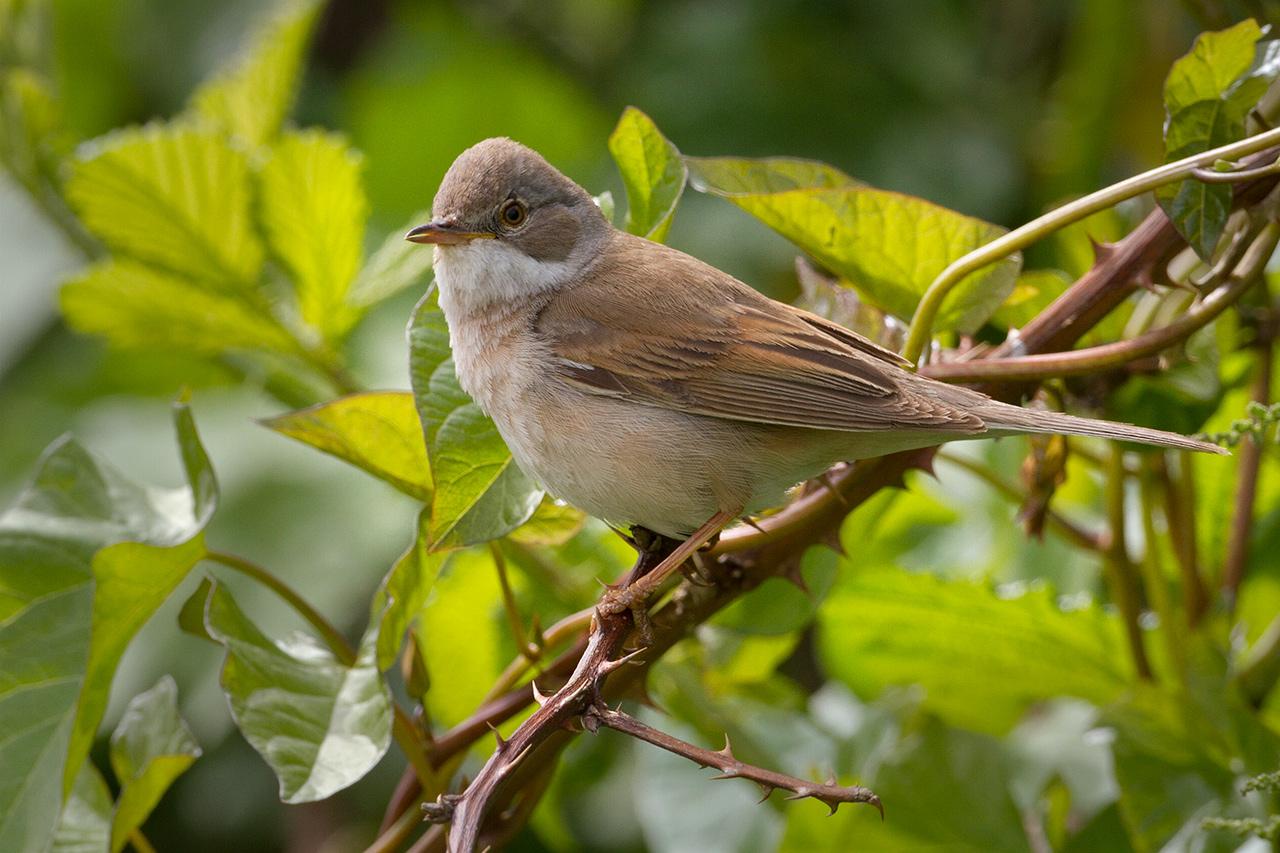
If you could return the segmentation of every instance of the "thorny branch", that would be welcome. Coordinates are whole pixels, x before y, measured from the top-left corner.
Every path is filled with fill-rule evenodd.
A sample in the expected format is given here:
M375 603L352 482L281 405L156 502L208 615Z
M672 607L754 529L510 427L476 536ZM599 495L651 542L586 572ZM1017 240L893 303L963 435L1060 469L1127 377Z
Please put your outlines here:
M506 741L500 740L494 755L463 794L445 795L431 812L435 820L453 820L448 846L457 853L513 837L535 804L548 771L574 734L574 723L643 682L651 664L718 610L770 577L788 575L808 545L834 542L841 519L882 488L899 486L908 469L930 470L935 451L924 449L833 468L826 488L811 491L756 525L729 530L702 556L713 581L707 585L684 583L650 615L649 646L621 659L615 656L633 627L629 612L596 619L589 636L551 663L541 675L544 685L571 672L563 686L547 697L528 687L496 696L469 720L430 744L435 766L464 751L487 729L519 713L536 695L543 705ZM1067 350L1139 285L1162 281L1166 264L1186 246L1162 212L1156 209L1126 238L1101 250L1092 269L1007 343L966 364ZM1004 400L1016 400L1034 387L1033 376L991 378L981 389ZM1256 205L1276 186L1276 178L1269 174L1234 186L1236 207ZM444 850L445 836L438 826L414 844L414 851ZM1231 289L1230 300L1219 294L1210 306L1221 310L1248 287L1237 274L1229 284L1210 293ZM1242 169L1274 160L1273 150L1242 164ZM1183 326L1162 348L1181 341L1193 330Z
M711 750L696 746L653 728L624 712L597 704L589 708L582 718L584 728L593 734L602 725L686 758L704 767L713 767L721 772L712 779L744 779L759 785L762 794L761 803L777 789L790 791L789 801L808 798L824 802L833 815L841 803L864 803L874 806L884 816L884 810L880 800L870 789L860 786L840 786L832 779L820 784L748 764L737 759L726 735L725 746L720 750Z

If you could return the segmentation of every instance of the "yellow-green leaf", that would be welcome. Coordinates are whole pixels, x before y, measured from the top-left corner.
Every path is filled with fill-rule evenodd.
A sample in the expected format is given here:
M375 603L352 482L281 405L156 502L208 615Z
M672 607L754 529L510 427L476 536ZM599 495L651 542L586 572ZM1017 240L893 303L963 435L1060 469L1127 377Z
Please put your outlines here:
M270 154L260 171L260 216L269 245L292 279L302 319L329 340L336 340L348 331L360 314L347 300L348 291L361 265L368 206L362 183L362 158L340 137L318 131L287 132L270 147Z
M323 4L318 0L286 0L277 4L275 15L262 26L247 48L196 90L191 99L191 110L226 132L255 147L270 142L279 131L292 105L310 38L318 13Z
M688 171L678 149L664 137L650 118L635 107L627 107L607 143L620 172L626 189L628 208L625 228L632 233L660 242L665 240L688 177Z
M393 485L407 494L423 501L430 501L432 493L430 469L421 426L410 392L370 392L353 395L261 421L267 427L346 461Z
M564 544L581 530L586 520L586 515L582 511L545 495L530 519L507 535L509 539L524 545L537 546L552 546Z
M117 254L152 264L191 280L222 289L245 290L256 287L264 253L253 226L249 165L246 155L213 130L187 124L157 124L117 131L83 145L66 186L66 195L88 229Z

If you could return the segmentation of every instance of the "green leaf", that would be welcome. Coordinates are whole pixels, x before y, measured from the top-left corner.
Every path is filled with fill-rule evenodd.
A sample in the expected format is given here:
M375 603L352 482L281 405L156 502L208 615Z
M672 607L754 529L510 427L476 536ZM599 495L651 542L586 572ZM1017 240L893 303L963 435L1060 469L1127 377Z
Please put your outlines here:
M69 796L63 806L61 816L53 838L52 853L106 853L110 846L113 803L109 789L101 774L92 762L85 762L80 768Z
M375 665L373 642L363 644L355 665L345 666L312 636L297 633L284 640L272 641L251 622L222 587L214 583L205 607L206 630L227 649L220 680L239 730L277 775L281 800L290 804L320 800L355 783L378 763L390 744L392 715L388 690Z
M1244 137L1244 118L1263 93L1274 73L1246 77L1255 60L1256 45L1263 32L1251 18L1225 30L1200 34L1191 51L1173 64L1164 86L1166 162L1181 159ZM1188 180L1158 189L1157 198L1174 225L1203 259L1210 259L1221 235L1231 207L1232 186Z
M246 291L256 286L264 252L254 230L251 212L251 186L247 156L214 131L182 124L155 124L117 131L83 145L66 185L66 195L86 227L117 254L149 263L188 279L226 290Z
M408 628L418 617L437 578L452 552L444 551L431 551L428 547L429 513L425 510L420 514L413 542L384 578L373 600L371 621L378 624L376 662L380 672L389 669L395 662Z
M411 228L430 220L430 211L423 211L413 216L407 225L391 232L362 268L351 287L348 299L350 304L363 308L384 300L415 285L425 284L432 268L433 253L430 249L403 239Z
M908 195L866 187L826 164L779 158L761 160L689 157L690 183L697 190L728 199L795 243L821 264L842 276L873 304L901 318L911 318L922 294L948 264L1004 233L1005 229ZM1021 256L1016 254L965 278L946 298L934 326L939 330L976 331L1011 293L1021 266Z
M60 109L48 83L30 68L12 67L0 70L0 162L32 195L53 199L50 185L56 174L56 169L62 146Z
M999 741L981 735L946 728L936 720L928 719L915 735L904 742L870 783L887 807L884 822L872 809L843 807L829 819L821 808L805 808L805 803L791 804L786 813L788 827L780 849L803 850L947 851L953 853L1024 853L1029 850L1022 819L1009 793L1010 763Z
M530 519L522 525L509 533L508 538L523 545L534 546L551 546L562 545L574 537L584 526L587 517L582 511L545 495Z
M626 107L609 139L608 147L620 171L626 191L628 206L626 228L629 232L660 242L665 240L688 177L688 170L677 148L665 138L647 115L634 107Z
M502 594L492 556L487 548L453 552L445 570L439 575L419 614L419 627L416 633L420 653L433 682L442 686L427 693L426 704L430 719L443 726L453 725L468 717L483 700L515 649L503 633Z
M807 591L790 581L775 577L767 580L758 587L732 603L713 619L713 624L746 633L769 635L785 635L804 628L813 618L835 581L837 570L837 554L829 548L816 547L806 550L801 560L801 572Z
M184 350L204 354L217 354L236 349L289 353L296 348L290 336L278 323L232 296L211 291L180 277L131 260L108 260L87 267L65 283L59 297L62 311L69 325L79 331L104 337L118 347Z
M195 559L200 530L211 512L216 490L185 405L175 412L189 488L159 489L135 484L67 438L47 449L32 482L0 520L0 724L0 766L10 770L0 774L0 849L41 849L49 842L64 796L76 779L105 706L112 671L132 636Z
M344 460L422 501L429 502L432 494L430 469L422 431L412 396L409 392L367 392L349 396L260 421L268 428Z
M1018 278L1012 292L991 318L993 322L1007 329L1020 329L1033 319L1071 284L1071 278L1061 270L1042 269L1025 271Z
M176 683L166 674L153 688L134 697L127 706L111 738L110 757L112 768L121 787L111 828L111 851L117 853L122 849L135 829L140 828L168 788L201 755L201 749L178 711Z
M362 158L341 137L313 130L285 132L271 147L269 156L260 169L260 218L271 249L292 278L302 319L331 341L341 338L359 317L359 312L347 303L347 293L361 265L368 206L362 183Z
M819 613L821 657L828 672L863 696L877 694L890 685L919 684L926 690L925 706L950 724L999 735L1012 726L1032 702L1058 695L1075 696L1100 704L1115 698L1129 683L1128 665L1116 619L1095 607L1069 612L1060 609L1046 589L1030 591L1013 598L1002 598L982 584L943 581L932 576L891 569L866 570L847 561L840 569L846 574Z
M433 289L417 304L408 331L411 378L414 396L424 431L434 488L429 536L432 549L472 545L500 537L527 521L537 508L543 492L516 466L495 425L459 386L454 370L447 325Z
M285 0L277 4L278 9L273 18L261 26L245 52L234 59L196 90L191 99L190 109L222 130L255 147L269 143L278 133L292 105L311 34L323 3L318 0Z

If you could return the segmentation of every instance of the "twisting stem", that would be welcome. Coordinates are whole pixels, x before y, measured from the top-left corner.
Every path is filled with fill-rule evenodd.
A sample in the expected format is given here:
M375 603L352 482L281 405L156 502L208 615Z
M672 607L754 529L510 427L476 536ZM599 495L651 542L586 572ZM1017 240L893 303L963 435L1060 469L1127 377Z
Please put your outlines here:
M249 576L273 591L293 608L302 618L313 626L337 658L345 665L349 666L355 663L357 656L355 649L340 632L320 613L287 584L265 568L237 555L216 551L208 551L204 558Z
M496 541L489 543L489 548L499 580L504 608L513 639L522 657L530 664L536 663L541 655L541 649L527 639L509 579L505 558Z
M931 364L921 368L921 373L935 379L952 382L1008 381L1041 380L1045 378L1086 374L1122 366L1130 362L1159 353L1204 327L1242 297L1258 280L1267 261L1280 241L1280 225L1271 221L1262 231L1240 261L1226 286L1213 291L1198 304L1167 325L1130 339L1074 351L1012 357Z
M1106 480L1106 503L1111 532L1111 548L1107 558L1103 562L1106 577L1112 598L1123 619L1136 671L1141 680L1151 680L1152 673L1145 649L1140 620L1140 592L1134 567L1128 555L1125 532L1125 484L1126 480L1122 450L1119 445L1113 445Z
M947 294L967 276L1033 244L1056 230L1123 201L1190 176L1195 169L1211 165L1219 159L1232 159L1264 150L1280 142L1280 127L1246 139L1165 165L1122 181L1062 206L978 248L949 265L933 282L922 297L911 323L903 355L909 362L917 363L931 336L933 322Z
M583 716L584 727L593 733L602 725L686 758L704 767L714 767L721 773L713 779L741 778L756 783L762 790L762 803L776 788L793 792L787 799L815 799L827 805L833 815L841 803L863 803L875 806L883 819L884 811L881 801L870 789L859 786L841 786L832 781L820 784L748 764L737 759L733 753L727 737L725 745L720 751L699 747L653 728L623 712L596 703Z

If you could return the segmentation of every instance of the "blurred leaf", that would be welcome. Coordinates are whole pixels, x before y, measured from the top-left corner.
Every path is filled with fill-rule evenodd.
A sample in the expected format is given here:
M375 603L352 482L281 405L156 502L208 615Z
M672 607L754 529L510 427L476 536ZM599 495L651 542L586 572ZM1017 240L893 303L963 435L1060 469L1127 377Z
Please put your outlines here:
M781 663L792 654L799 639L798 633L768 634L748 634L707 624L698 630L699 641L705 645L711 670L706 677L714 687L717 683L728 685L756 684L769 678Z
M621 174L626 191L628 206L626 228L629 232L660 242L665 241L688 176L688 170L678 150L660 131L648 116L634 107L626 107L609 139L608 146Z
M219 642L210 635L204 622L204 614L205 606L211 590L213 582L210 577L204 576L197 587L182 605L177 620L179 628L186 633L203 640L216 644Z
M1075 696L1100 704L1112 699L1129 684L1129 672L1116 619L1097 608L1062 612L1046 589L1029 591L1015 598L1002 598L982 584L943 581L931 576L890 569L869 570L846 562L840 569L846 574L819 613L819 652L827 671L863 696L874 696L890 685L919 683L926 691L925 706L950 724L999 735L1012 726L1032 702L1057 695Z
M198 555L199 532L212 510L216 489L185 405L176 411L181 450L191 488L161 489L135 484L67 438L48 448L30 485L0 519L0 683L0 743L0 781L0 849L41 849L52 833L62 801L76 779L104 709L112 672L129 640Z
M452 552L429 550L427 541L429 519L428 510L420 514L413 542L384 578L373 600L371 621L377 620L378 627L376 661L379 671L385 671L395 663L408 628L417 619L438 576Z
M561 545L573 538L582 528L586 519L585 513L571 506L555 500L549 496L544 496L530 519L507 535L510 539L523 545L534 546L550 546Z
M153 123L144 127L119 130L82 145L66 186L67 197L87 228L117 253L158 266L184 277L225 290L246 291L256 287L264 253L253 227L248 157L213 131L182 124Z
M540 502L543 493L515 464L495 425L459 386L454 370L447 325L433 289L416 306L408 331L411 379L414 396L425 434L434 485L429 541L432 549L472 545L505 535L530 518Z
M1046 307L1066 290L1071 283L1070 276L1059 270L1042 269L1024 271L1018 278L1012 292L991 318L993 322L1007 329L1020 329L1033 319Z
M1224 31L1201 33L1191 51L1173 64L1164 86L1165 116L1165 162L1181 159L1244 137L1244 118L1270 84L1269 75L1243 77L1255 61L1255 45L1263 33L1255 21L1248 19ZM1213 184L1189 179L1157 190L1157 198L1175 226L1202 258L1210 259L1222 233L1230 209L1232 192L1230 184Z
M190 107L196 114L211 121L215 126L255 147L271 142L278 133L291 107L297 88L312 30L323 3L318 0L284 0L278 3L274 17L261 26L248 48L207 81L192 95Z
M843 276L870 301L901 318L911 317L921 296L940 272L954 260L1005 233L1005 229L910 196L868 187L823 164L784 159L687 158L692 186L700 191L726 198L783 235L823 265ZM973 332L985 322L1013 290L1022 261L1018 254L965 278L945 299L934 329Z
M59 105L45 80L31 69L19 67L0 68L0 164L37 199L53 199L51 183L56 178L56 165L62 153L61 120Z
M1010 796L1008 760L999 741L985 736L947 728L935 719L926 719L921 731L903 741L896 753L870 783L885 804L887 818L882 822L873 809L844 807L829 819L824 810L805 803L788 804L786 833L780 849L789 851L859 849L885 851L945 850L949 853L1024 853L1029 850L1022 819Z
M134 261L112 259L89 266L67 281L59 295L61 309L69 325L83 333L99 335L122 348L151 348L217 354L236 349L289 353L296 348L291 337L278 323L234 297L206 289L193 282Z
M439 575L420 612L419 628L415 635L432 681L448 687L429 691L426 704L430 720L444 727L454 725L469 716L484 698L515 649L503 634L505 621L502 615L501 592L496 569L488 548L454 552L448 562L447 570Z
M734 601L712 619L712 624L750 634L783 635L797 631L808 625L833 586L837 571L838 555L828 547L812 547L805 551L801 560L801 575L808 590L803 590L793 582L776 577L770 578L758 587Z
M208 632L227 648L220 682L229 700L235 724L277 775L281 800L290 804L321 800L355 783L377 764L390 744L392 714L388 690L374 663L373 642L363 644L356 664L347 667L310 635L295 634L284 640L272 641L245 616L227 591L215 582L206 603L205 619Z
M391 484L401 491L421 501L430 502L432 493L430 470L421 427L410 392L368 392L348 396L305 409L265 419L260 422L271 429L344 460Z
M101 774L92 762L86 761L81 766L69 796L63 806L61 816L53 838L52 853L105 853L110 847L113 804L110 792Z
M614 222L615 212L615 201L611 191L607 190L592 198L603 215L610 223Z
M178 711L176 683L166 674L153 688L136 696L129 702L111 739L110 757L113 770L121 787L111 828L111 851L117 853L122 850L133 830L140 828L168 788L201 755L201 749Z
M430 220L430 211L423 211L413 216L407 225L391 232L380 247L368 260L359 273L348 294L348 303L358 307L367 307L386 299L405 289L426 281L432 267L433 253L429 248L405 240L404 235L412 228Z
M270 155L260 168L260 218L271 250L291 275L303 321L320 331L325 340L335 341L348 332L360 313L347 303L347 293L361 265L368 206L362 183L362 158L340 136L314 131L287 131L271 147Z
M1195 332L1184 344L1185 356L1172 366L1155 374L1133 376L1107 397L1106 417L1113 420L1188 434L1197 433L1222 403L1225 391L1220 373L1220 349L1214 326Z

